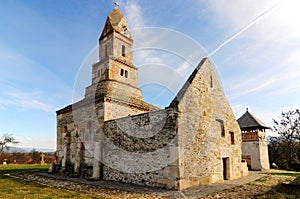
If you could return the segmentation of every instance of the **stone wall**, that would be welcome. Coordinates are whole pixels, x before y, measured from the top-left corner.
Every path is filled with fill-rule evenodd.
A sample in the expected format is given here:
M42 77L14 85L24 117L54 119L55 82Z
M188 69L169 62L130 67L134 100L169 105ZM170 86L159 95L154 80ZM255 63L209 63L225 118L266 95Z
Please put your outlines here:
M92 170L85 173L83 173L84 167L89 167L93 166L94 160L94 143L97 137L95 136L98 129L97 127L103 126L103 120L104 116L103 111L103 103L99 103L95 105L91 104L87 104L82 106L76 106L76 104L70 107L69 110L65 109L57 112L57 140L61 142L57 142L57 154L58 162L62 162L62 167L66 167L66 173L74 173L74 165L78 164L82 165L82 170L77 172L83 175L91 177ZM81 159L78 159L78 154L81 154Z
M103 179L119 181L129 183L177 189L178 167L174 154L174 150L177 150L177 111L172 109L166 109L133 116L105 122L104 127L103 161Z

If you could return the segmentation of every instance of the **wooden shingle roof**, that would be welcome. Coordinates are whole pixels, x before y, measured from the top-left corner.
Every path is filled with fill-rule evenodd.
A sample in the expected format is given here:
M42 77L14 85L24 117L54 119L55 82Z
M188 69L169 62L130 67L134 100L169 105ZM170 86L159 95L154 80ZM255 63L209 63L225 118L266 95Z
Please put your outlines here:
M237 121L239 125L242 130L245 129L255 128L264 129L270 129L270 127L263 123L263 122L253 115L247 110L246 113L241 116Z

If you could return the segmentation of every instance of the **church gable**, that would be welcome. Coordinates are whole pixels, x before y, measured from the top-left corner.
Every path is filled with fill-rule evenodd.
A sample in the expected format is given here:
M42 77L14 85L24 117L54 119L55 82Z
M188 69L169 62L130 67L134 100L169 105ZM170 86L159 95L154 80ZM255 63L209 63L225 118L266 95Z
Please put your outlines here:
M179 184L180 189L205 184L220 182L227 179L233 179L241 177L242 173L241 156L241 135L240 130L229 104L226 99L221 86L218 81L213 68L208 58L204 58L189 78L170 105L172 107L176 107L178 111L178 146L179 154L183 154L179 159L178 165L182 165ZM225 177L223 173L224 165L223 158L227 160L227 173ZM193 179L189 178L193 175Z

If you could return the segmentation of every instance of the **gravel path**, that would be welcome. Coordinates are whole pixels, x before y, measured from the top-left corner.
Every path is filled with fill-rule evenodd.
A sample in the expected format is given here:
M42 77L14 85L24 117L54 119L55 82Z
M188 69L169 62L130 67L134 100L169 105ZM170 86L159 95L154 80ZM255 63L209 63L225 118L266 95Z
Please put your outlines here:
M69 190L76 191L83 193L93 193L96 198L121 198L125 199L140 198L178 198L182 199L189 198L195 199L202 198L210 198L208 199L217 198L255 198L255 196L262 195L273 188L280 183L288 183L294 180L295 177L276 175L263 174L259 172L251 172L248 176L235 180L229 181L219 184L215 184L193 188L182 191L178 191L134 185L108 181L91 181L80 178L72 178L56 175L51 175L44 173L36 173L28 174L28 173L9 175L12 177L21 179L52 187Z

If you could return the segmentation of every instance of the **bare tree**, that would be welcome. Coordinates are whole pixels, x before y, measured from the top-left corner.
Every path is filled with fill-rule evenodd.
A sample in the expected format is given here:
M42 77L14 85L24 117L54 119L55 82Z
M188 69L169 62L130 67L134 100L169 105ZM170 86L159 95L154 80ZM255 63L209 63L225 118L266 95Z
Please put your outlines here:
M9 149L9 144L18 144L19 142L15 140L15 139L12 135L8 134L4 134L1 138L0 143L0 157L4 151L5 147L7 149Z
M287 162L287 166L291 166L292 162L298 162L300 158L300 126L300 113L299 109L295 109L297 110L290 110L286 112L282 112L281 114L280 121L273 120L275 124L274 129L280 136L280 144L282 148L282 149L281 153L284 154Z

